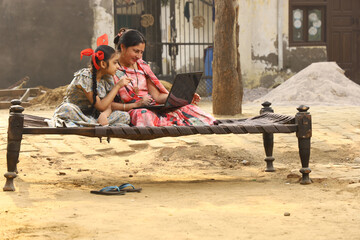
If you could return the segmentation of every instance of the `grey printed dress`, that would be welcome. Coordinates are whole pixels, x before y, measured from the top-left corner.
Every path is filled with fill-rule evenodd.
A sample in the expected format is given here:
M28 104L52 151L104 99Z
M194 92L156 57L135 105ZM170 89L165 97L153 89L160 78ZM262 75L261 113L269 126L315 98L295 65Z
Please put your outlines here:
M61 105L56 108L52 120L49 124L58 127L68 127L91 126L100 125L96 122L100 112L93 108L90 102L86 97L82 89L83 89L87 92L92 92L92 75L89 68L84 68L74 74L74 78L67 88L65 97ZM130 117L127 112L117 111L113 111L108 118L108 122L110 126L130 124ZM100 99L104 98L114 86L113 78L110 76L106 76L97 83L97 94Z

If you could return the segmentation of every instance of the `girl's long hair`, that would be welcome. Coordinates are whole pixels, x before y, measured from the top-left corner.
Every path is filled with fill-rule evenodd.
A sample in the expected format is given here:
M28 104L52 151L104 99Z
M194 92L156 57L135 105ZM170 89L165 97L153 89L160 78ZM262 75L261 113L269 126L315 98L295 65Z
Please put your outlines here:
M109 60L113 55L115 52L115 50L111 47L107 45L100 45L95 49L95 53L99 52L97 51L101 51L104 53L104 57L103 61L107 62L107 64L109 64ZM97 83L96 79L97 71L98 71L92 61L91 62L92 80L93 99L93 103L92 106L94 107L96 102L97 90ZM100 67L100 60L96 57L95 58L96 62Z

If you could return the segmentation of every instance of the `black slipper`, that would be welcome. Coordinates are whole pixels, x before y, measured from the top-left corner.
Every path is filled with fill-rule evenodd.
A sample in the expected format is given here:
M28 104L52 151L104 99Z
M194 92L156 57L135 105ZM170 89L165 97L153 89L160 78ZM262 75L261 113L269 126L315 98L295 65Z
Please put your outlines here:
M90 193L100 195L125 195L125 192L123 191L103 191L99 190L101 191L90 191Z

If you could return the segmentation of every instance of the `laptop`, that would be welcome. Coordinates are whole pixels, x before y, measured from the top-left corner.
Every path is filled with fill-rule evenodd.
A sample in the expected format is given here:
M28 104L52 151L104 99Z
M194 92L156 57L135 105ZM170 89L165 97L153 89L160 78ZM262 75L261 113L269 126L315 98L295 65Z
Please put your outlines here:
M152 110L164 110L181 107L187 105L191 103L195 93L200 81L203 72L191 72L187 73L181 73L177 74L175 78L171 89L165 103L163 104L159 104L143 106L139 108L144 108Z

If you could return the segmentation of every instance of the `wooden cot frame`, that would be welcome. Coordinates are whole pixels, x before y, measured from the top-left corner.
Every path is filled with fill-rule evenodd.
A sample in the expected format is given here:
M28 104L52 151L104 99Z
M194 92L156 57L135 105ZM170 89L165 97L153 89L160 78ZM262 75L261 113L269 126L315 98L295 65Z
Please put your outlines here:
M302 105L297 108L298 111L294 117L285 115L274 114L269 102L264 102L260 111L260 115L253 118L245 119L237 119L217 120L213 126L178 126L156 127L129 127L131 126L117 127L102 126L96 127L56 128L47 127L42 118L23 114L24 109L21 105L21 100L12 100L10 109L8 129L7 148L7 172L4 174L6 181L3 191L15 191L14 180L17 176L17 165L19 161L20 148L23 134L48 134L71 135L79 135L91 137L112 137L136 140L146 140L169 136L174 137L198 134L262 134L265 152L266 172L274 172L273 161L276 159L273 157L274 133L297 133L299 153L302 166L300 172L302 173L301 184L310 184L311 180L309 176L311 170L309 166L310 153L312 130L311 116L308 111L309 107ZM37 118L43 122L39 121L36 124L30 124L36 122ZM26 126L29 124L37 127Z

